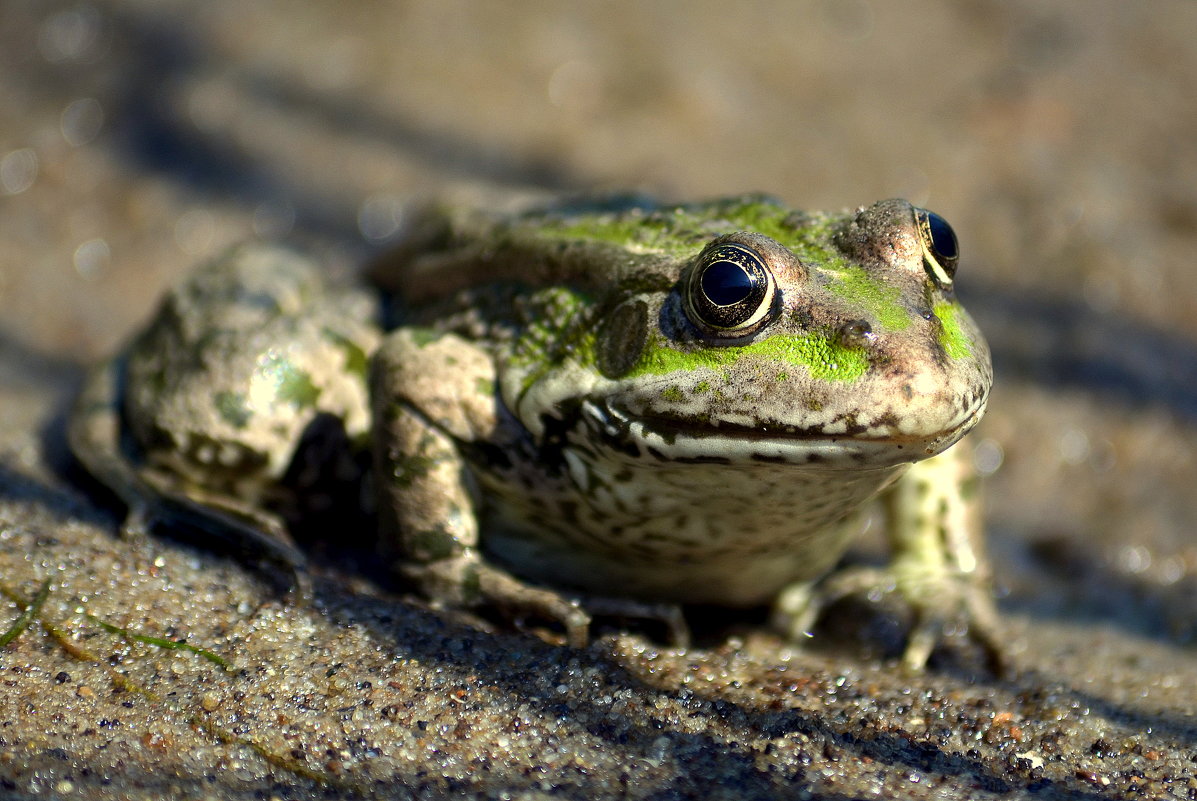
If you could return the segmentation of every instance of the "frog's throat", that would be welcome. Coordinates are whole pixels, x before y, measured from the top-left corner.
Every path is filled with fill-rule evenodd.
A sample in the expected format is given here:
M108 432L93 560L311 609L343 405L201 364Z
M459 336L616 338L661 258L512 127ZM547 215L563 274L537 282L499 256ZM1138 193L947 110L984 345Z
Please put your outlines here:
M841 468L884 467L926 459L945 450L967 433L979 415L966 417L963 421L946 429L926 434L904 434L882 429L874 429L852 434L829 434L825 431L744 426L731 424L707 425L698 429L670 419L638 417L605 402L586 400L581 405L581 421L591 441L634 458L645 458L676 462L722 463L779 463L831 469Z

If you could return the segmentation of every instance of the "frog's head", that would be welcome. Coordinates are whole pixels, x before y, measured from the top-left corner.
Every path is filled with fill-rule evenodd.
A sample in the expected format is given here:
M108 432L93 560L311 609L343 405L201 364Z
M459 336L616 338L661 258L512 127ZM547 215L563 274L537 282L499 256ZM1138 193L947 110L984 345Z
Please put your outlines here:
M579 410L592 434L624 450L671 460L732 461L753 460L852 466L908 463L943 451L972 427L984 410L992 375L987 345L953 293L958 251L955 233L941 217L901 200L886 200L845 215L807 215L759 198L740 199L647 212L600 215L541 225L540 235L569 241L557 249L605 275L606 289L592 279L589 287L545 305L577 303L579 310L553 312L552 319L572 321L552 328L565 345L526 349L522 355L556 353L547 361L518 357L503 386L504 399L532 431L544 431L551 420Z

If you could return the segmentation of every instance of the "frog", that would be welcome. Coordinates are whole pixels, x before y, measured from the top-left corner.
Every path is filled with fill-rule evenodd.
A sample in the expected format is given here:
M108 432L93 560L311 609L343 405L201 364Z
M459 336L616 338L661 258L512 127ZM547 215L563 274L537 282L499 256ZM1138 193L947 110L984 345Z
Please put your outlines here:
M215 509L224 527L302 573L303 559L268 500L299 455L299 434L315 420L339 421L343 447L368 449L379 552L434 606L546 619L576 648L587 645L594 615L645 616L663 621L678 644L686 641L684 606L772 607L771 623L793 642L804 640L829 605L849 595L896 594L913 619L900 663L917 672L951 633L965 631L996 664L1004 652L983 544L976 471L962 439L983 416L993 378L988 345L955 293L960 244L944 217L897 198L842 212L804 212L759 194L688 203L662 204L637 197L560 203L513 213L435 205L416 215L401 243L368 270L386 317L353 287L316 286L318 270L307 263L301 279L251 276L253 262L303 263L266 245L247 246L219 259L178 290L125 356L92 374L73 415L70 440L81 462L124 497L136 518L162 513L163 501L197 519ZM875 507L880 507L892 557L881 568L839 565ZM270 308L271 321L230 322L247 302Z

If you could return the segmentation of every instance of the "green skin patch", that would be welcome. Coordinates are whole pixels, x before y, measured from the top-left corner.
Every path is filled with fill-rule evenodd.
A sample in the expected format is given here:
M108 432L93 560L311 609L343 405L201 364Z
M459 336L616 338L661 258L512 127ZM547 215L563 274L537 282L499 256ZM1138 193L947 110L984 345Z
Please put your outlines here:
M368 354L356 343L333 330L325 328L323 332L324 336L339 347L345 355L345 366L346 370L356 375L364 377L367 373L369 358Z
M948 356L953 359L960 359L970 357L973 351L972 343L960 325L958 317L960 309L956 304L944 302L936 304L933 308L933 313L940 322L942 327L937 336L937 340Z
M435 329L426 327L410 327L406 330L410 331L413 344L417 347L423 348L437 341L444 336L444 332L439 331Z
M292 404L296 409L309 409L315 407L321 393L320 388L315 385L308 374L284 357L269 352L261 358L257 371L274 386L274 396L279 402ZM225 391L216 394L212 400L221 417L236 429L244 429L248 424L254 412L245 393Z
M772 238L790 248L802 258L823 261L827 255L825 247L816 243L829 232L817 219L803 217L800 225L791 224L792 211L779 204L762 198L747 198L724 203L687 205L665 208L633 214L601 215L582 219L564 218L560 221L544 220L538 222L538 234L563 240L580 239L608 243L621 249L630 247L682 256L693 254L695 245L719 234L739 230L751 230Z
M677 240L670 230L672 226L665 220L637 218L611 218L557 225L547 224L542 233L547 236L567 240L579 239L609 243L620 248L636 245L646 250L682 253L692 250L692 243Z
M248 425L253 413L249 407L244 393L227 391L217 392L214 398L214 404L222 419L238 430L243 429Z
M763 198L742 198L729 202L672 207L628 213L538 221L538 236L606 243L621 249L640 249L687 257L713 236L736 230L750 230L773 238L825 275L826 288L850 307L857 308L881 330L897 332L911 328L912 314L901 301L901 289L845 259L831 244L836 217L796 215L787 208ZM769 366L779 382L791 375L778 367L783 363L801 366L816 380L850 383L862 377L871 365L864 349L846 347L833 332L814 331L795 335L775 335L743 346L713 347L682 351L651 335L635 365L621 378L688 373L705 368L725 375L734 364L756 362ZM525 368L524 391L564 360L586 367L595 366L595 333L585 314L586 297L559 287L538 299L539 314L532 315L517 341L512 362ZM938 303L933 311L942 324L937 340L951 359L970 358L974 350L958 319L959 309L954 303ZM665 401L683 392L677 385L666 389ZM705 380L694 387L696 392L710 391L711 385Z
M681 403L684 399L684 392L679 386L670 386L661 391L661 396L664 400L675 403Z
M780 361L804 367L812 377L821 380L846 382L853 381L864 375L869 366L866 352L841 345L836 337L820 331L800 335L776 335L741 346L710 347L693 350L681 350L666 346L661 338L650 338L636 364L623 378L674 373L686 373L703 368L721 371L744 360L761 362L775 367ZM562 328L540 323L525 329L512 356L512 363L529 369L522 382L524 392L564 358L589 368L594 367L596 340L593 327L569 324ZM695 389L700 392L709 391L712 386L704 380ZM778 381L788 380L789 375L785 371L774 371ZM583 318L579 316L569 322L574 323Z
M825 334L810 333L798 336L777 335L742 346L710 348L687 352L666 347L647 347L639 362L627 377L687 372L702 368L717 370L745 361L758 360L762 363L774 366L781 361L805 367L813 378L830 381L852 381L862 377L868 368L868 359L863 351L844 347Z
M311 380L308 374L283 357L273 354L268 354L262 358L259 369L262 375L270 378L277 386L276 395L281 402L293 404L296 408L314 408L321 391Z
M432 562L449 558L455 555L459 548L459 544L452 534L440 528L412 532L410 545L412 556L418 558L424 562Z
M842 259L837 258L823 265L835 275L830 289L853 305L864 310L885 329L898 332L910 326L910 315L899 302L900 289L877 280L861 267L849 264Z
M522 382L524 392L545 374L566 358L592 368L596 363L596 334L589 322L587 299L583 294L566 288L558 287L539 293L529 308L530 321L523 328L510 356L511 365L528 371Z
M429 474L437 464L438 460L430 456L420 453L406 456L398 460L389 479L396 485L405 488L409 488L417 481Z

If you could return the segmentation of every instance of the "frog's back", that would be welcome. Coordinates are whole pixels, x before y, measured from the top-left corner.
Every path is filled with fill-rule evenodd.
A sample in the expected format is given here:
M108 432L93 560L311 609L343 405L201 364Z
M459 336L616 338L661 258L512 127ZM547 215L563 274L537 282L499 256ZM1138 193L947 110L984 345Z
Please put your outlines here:
M403 242L371 268L372 281L415 305L435 302L463 290L493 283L516 283L531 289L551 285L567 285L599 295L614 286L666 289L677 279L678 264L691 258L707 241L725 232L763 227L779 232L783 226L806 226L809 218L764 195L747 195L695 203L664 205L639 195L619 195L605 198L563 202L513 215L468 208L430 206L417 213Z

